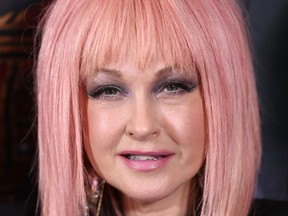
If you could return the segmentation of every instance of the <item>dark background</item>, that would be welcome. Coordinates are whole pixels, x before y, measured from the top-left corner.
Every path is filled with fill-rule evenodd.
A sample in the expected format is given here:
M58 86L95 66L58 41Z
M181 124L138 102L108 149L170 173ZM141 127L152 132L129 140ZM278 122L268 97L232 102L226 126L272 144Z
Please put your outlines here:
M256 215L271 215L280 216L288 215L288 115L288 34L288 0L242 0L242 3L246 9L246 15L251 39L258 93L260 101L260 108L262 132L262 145L263 151L261 168L257 183L255 196L256 200L255 205L256 211Z
M34 85L32 69L33 67L33 53L34 35L40 12L43 4L34 0L27 1L23 0L0 0L0 216L35 215L37 199L37 186L36 182L37 176L37 171L32 167L36 166L35 162L36 142L37 138L36 134Z
M33 55L34 35L41 11L49 1L31 0L0 0L0 215L6 216L23 215L35 215L37 199L37 177L35 157L37 139L35 117L35 102L33 72ZM261 168L255 194L256 199L251 215L262 216L288 216L288 120L287 116L288 110L288 81L287 77L288 69L288 0L241 0L247 22L252 44L257 85L260 101L260 108L262 124L262 137L263 155Z

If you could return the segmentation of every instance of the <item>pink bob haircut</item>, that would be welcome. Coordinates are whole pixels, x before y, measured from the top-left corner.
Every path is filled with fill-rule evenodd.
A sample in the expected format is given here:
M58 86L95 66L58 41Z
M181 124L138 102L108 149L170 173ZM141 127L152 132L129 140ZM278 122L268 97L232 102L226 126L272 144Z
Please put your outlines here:
M199 76L204 107L206 138L204 186L201 201L201 216L224 215L243 216L248 214L252 198L255 181L260 159L259 117L255 84L247 35L239 6L232 0L127 0L55 0L48 8L41 24L41 48L38 56L37 69L38 132L39 138L39 188L42 216L67 215L71 216L86 215L86 198L84 186L85 174L83 142L85 138L85 131L83 131L83 104L81 100L83 78L109 62L132 61L140 67L151 64L158 57L168 65L178 65L187 69L195 68Z

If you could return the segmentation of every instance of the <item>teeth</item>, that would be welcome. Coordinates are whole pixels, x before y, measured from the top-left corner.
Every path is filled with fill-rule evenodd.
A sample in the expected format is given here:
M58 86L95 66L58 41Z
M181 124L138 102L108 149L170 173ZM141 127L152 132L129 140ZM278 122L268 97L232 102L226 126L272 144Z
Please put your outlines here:
M139 160L143 161L148 160L157 160L161 158L162 158L162 156L158 156L144 155L128 155L127 158L131 160Z

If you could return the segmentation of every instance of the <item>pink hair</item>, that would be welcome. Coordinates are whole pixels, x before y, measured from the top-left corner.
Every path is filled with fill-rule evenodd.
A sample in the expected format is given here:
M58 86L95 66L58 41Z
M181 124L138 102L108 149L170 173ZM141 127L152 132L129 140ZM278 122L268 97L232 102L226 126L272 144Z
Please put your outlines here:
M160 1L154 0L85 0L81 1L59 0L53 3L47 11L42 31L43 37L37 65L38 125L39 135L39 187L43 215L84 215L86 200L84 187L83 138L81 117L80 86L83 77L109 62L132 60L141 67L156 61L158 56L170 65L178 65L189 68L196 66L200 79L206 119L207 141L205 168L205 179L202 203L201 215L229 215L238 216L247 215L252 198L256 173L259 165L260 156L259 125L257 99L250 53L244 24L238 7L233 0L221 0L217 1L205 0Z

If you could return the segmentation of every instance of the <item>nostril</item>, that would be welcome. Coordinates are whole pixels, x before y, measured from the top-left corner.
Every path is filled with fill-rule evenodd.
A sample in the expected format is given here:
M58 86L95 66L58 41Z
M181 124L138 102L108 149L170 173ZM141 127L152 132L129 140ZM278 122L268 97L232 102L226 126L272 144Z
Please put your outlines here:
M158 131L155 131L151 134L155 136L158 135Z
M135 135L131 132L128 132L129 137L130 136L134 136Z

